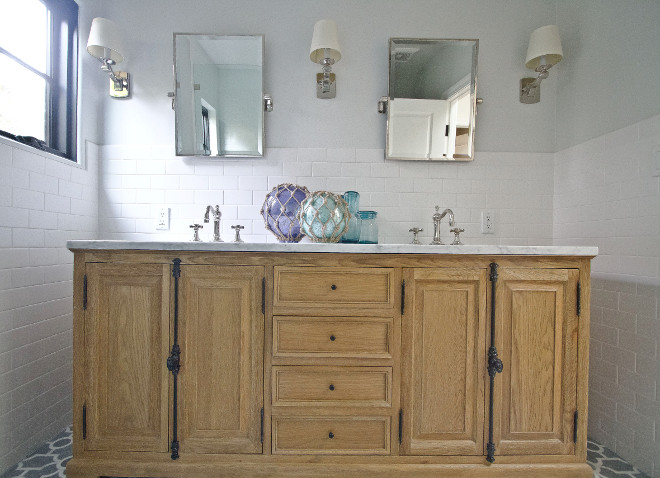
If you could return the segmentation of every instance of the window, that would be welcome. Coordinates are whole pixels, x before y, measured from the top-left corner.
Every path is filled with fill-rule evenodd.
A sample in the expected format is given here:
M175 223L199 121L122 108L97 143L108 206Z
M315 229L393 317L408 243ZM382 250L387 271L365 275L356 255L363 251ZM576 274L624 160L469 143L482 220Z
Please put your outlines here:
M1 11L0 20L0 79L0 134L43 150L71 159L76 161L76 101L77 79L78 23L78 6L74 0L0 0Z

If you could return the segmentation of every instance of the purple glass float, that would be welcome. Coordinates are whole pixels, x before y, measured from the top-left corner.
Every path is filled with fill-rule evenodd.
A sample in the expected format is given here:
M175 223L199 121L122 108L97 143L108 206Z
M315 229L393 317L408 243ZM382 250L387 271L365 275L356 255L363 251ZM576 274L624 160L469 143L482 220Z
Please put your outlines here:
M264 203L260 212L264 219L265 227L275 235L279 241L288 243L299 242L304 236L298 219L298 215L302 202L307 198L310 193L306 187L287 183L277 185L266 197Z

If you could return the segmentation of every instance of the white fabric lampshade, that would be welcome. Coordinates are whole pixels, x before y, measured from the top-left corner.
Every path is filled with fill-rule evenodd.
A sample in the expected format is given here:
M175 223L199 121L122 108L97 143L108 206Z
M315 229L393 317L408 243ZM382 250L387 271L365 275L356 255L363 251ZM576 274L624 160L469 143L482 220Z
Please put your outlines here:
M542 56L545 56L545 65L554 65L561 61L563 57L563 53L558 28L556 25L547 25L534 30L531 34L526 57L526 67L535 70L541 63Z
M104 59L111 59L116 63L120 63L124 60L123 51L123 44L118 26L113 22L104 18L98 17L93 19L89 37L87 44L87 50L93 57Z
M334 20L325 19L319 21L315 24L310 52L310 59L316 63L321 63L325 56L324 50L328 48L328 54L330 58L337 62L341 59L341 51L338 40L337 31L337 26Z

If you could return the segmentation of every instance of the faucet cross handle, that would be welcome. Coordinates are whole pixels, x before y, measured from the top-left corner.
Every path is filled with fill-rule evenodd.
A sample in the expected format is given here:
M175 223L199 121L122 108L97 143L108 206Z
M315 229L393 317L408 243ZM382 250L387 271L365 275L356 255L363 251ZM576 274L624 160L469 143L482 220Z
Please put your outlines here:
M449 231L455 234L454 242L453 240L452 245L463 245L463 244L460 240L459 234L465 230L462 228L455 227Z
M193 224L189 226L190 228L194 229L194 235L192 241L197 242L201 241L200 240L199 233L199 229L202 229L203 227L202 225L198 224Z
M241 243L245 242L241 239L240 235L240 231L244 229L245 227L241 225L232 225L231 228L235 230L235 237L234 242Z
M423 228L414 227L408 230L413 233L413 239L411 243L417 245L421 244L421 243L418 238L418 236L419 232L423 232Z

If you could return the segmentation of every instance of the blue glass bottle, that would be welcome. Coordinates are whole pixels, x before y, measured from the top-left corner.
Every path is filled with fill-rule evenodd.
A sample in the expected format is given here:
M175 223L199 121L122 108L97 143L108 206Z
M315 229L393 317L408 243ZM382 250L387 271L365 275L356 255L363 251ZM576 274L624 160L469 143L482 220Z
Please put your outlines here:
M341 241L343 243L358 243L360 236L360 225L358 216L359 204L359 193L355 191L346 191L342 196L345 201L347 202L349 211L351 215L349 222L349 227L346 233L342 236Z

